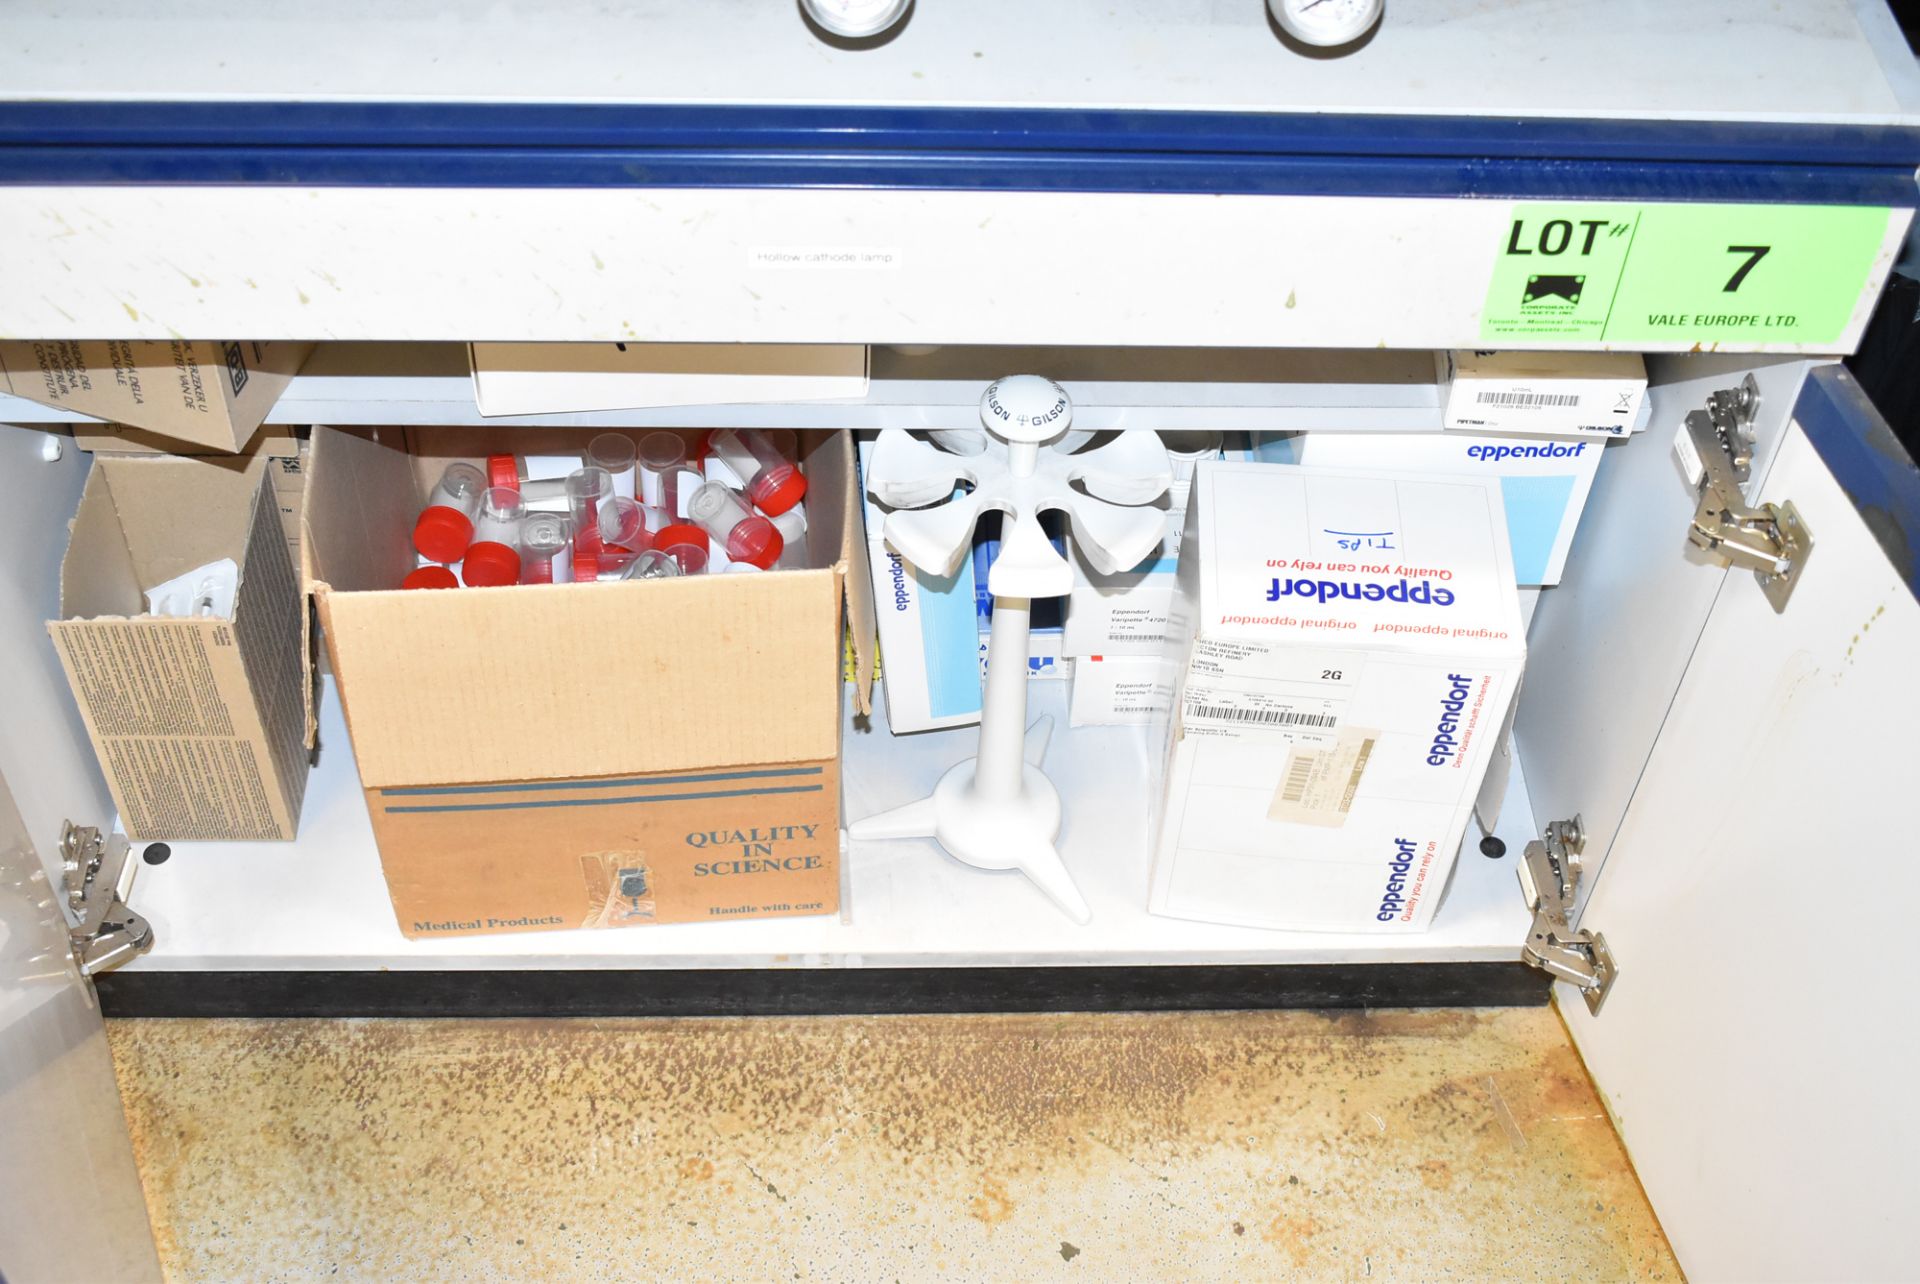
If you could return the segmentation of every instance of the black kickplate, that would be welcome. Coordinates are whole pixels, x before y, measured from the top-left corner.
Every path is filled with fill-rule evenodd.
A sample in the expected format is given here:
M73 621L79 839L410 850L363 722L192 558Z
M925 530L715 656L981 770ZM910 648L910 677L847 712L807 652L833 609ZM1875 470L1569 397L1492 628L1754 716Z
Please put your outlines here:
M1516 961L1468 963L694 970L339 971L335 972L120 971L96 978L104 1014L109 1017L616 1017L826 1015L1506 1006L1536 1006L1548 1002L1550 978Z

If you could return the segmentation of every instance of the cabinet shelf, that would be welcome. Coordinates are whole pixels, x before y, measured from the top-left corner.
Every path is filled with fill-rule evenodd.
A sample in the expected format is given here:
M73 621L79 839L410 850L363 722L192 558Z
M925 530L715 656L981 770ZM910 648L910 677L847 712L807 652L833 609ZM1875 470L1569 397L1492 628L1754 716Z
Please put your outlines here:
M297 843L176 843L166 864L140 867L131 900L155 924L155 948L127 966L127 972L275 971L1061 967L1154 965L1514 962L1530 921L1512 870L1531 829L1530 806L1517 767L1500 832L1508 855L1489 861L1468 844L1432 931L1419 935L1292 933L1151 917L1144 910L1148 868L1147 735L1137 728L1065 728L1065 683L1035 681L1033 711L1056 718L1055 751L1048 766L1067 806L1062 851L1095 911L1091 925L1075 928L1022 877L963 868L926 842L863 843L846 858L844 908L841 915L407 941L394 922L336 691L328 678L321 708L322 753L311 779ZM844 728L846 816L856 817L927 790L946 767L973 752L973 728L897 738L885 730L883 709Z

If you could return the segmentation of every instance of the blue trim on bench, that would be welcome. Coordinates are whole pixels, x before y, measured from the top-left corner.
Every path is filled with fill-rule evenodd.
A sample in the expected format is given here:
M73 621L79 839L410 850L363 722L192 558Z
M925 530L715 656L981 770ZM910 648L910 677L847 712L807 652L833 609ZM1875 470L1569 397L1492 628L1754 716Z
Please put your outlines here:
M1784 202L1913 206L1920 131L1914 127L1521 118L948 108L405 103L0 103L0 183L244 184L313 186L851 188Z
M1793 414L1824 463L1841 486L1916 600L1920 600L1920 470L1849 371L1837 364L1813 368L1805 382Z

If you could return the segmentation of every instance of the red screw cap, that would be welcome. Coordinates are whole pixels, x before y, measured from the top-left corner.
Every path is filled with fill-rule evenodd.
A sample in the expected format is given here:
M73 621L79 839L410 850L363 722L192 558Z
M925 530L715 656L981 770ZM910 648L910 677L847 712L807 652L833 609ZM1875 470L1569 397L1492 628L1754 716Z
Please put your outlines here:
M466 585L470 587L487 587L515 585L519 580L521 568L521 556L512 546L490 541L472 543L466 553L463 565L463 574Z
M460 587L458 579L448 567L441 565L421 566L410 573L402 580L401 588L406 590L419 589L447 589Z
M442 505L432 505L423 510L416 523L414 541L416 549L431 561L445 564L460 561L464 555L472 536L473 528L471 520L458 510Z

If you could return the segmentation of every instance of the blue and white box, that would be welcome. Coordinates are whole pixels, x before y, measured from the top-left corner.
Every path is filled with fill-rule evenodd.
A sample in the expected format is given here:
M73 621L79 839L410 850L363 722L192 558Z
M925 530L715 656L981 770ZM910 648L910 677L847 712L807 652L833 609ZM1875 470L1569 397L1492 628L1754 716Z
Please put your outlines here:
M882 532L886 511L865 492L864 481L874 442L864 439L858 444L863 508L878 625L883 692L891 731L901 733L968 725L979 722L982 704L981 668L978 659L979 635L973 558L963 558L954 575L940 577L915 569L885 545Z
M1551 586L1559 582L1606 443L1596 438L1561 440L1448 432L1440 433L1391 434L1311 432L1294 442L1298 463L1315 467L1388 468L1398 472L1492 476L1500 481L1516 583L1523 586ZM1353 537L1363 541L1366 533L1357 531Z
M1439 905L1524 667L1525 646L1499 484L1495 478L1222 463L1202 466L1194 481L1169 628L1170 705L1155 718L1163 746L1149 910L1180 918L1293 930L1384 933L1425 931ZM1372 545L1354 548L1350 531L1369 531Z

